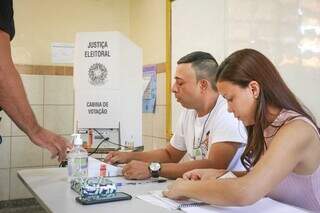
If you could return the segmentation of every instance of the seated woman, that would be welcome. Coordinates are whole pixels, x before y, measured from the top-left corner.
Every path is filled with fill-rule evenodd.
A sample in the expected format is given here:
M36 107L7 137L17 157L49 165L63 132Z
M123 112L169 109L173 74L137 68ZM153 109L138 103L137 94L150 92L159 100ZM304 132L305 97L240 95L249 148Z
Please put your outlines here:
M249 49L244 49L231 54L220 66L216 77L218 90L228 100L228 110L232 113L246 125L248 133L248 141L245 151L240 159L248 171L244 173L233 172L238 178L217 179L226 171L210 169L202 170L194 170L184 174L184 179L178 179L172 184L168 186L168 190L163 192L165 196L176 199L193 198L212 204L228 206L243 205L249 205L266 196L284 203L315 211L320 211L320 131L312 115L299 103L297 99L287 86L273 64L262 54L255 50ZM202 181L192 181L187 179L199 179Z

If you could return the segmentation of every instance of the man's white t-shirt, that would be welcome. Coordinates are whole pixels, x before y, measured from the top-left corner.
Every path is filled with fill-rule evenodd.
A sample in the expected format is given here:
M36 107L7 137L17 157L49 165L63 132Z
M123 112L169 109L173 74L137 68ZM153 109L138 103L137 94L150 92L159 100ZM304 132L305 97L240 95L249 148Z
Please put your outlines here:
M176 130L170 142L173 147L181 151L186 151L189 157L194 156L194 148L201 148L204 157L207 159L208 151L213 143L226 142L236 142L241 144L234 157L228 166L228 170L245 170L241 163L240 158L244 150L247 140L247 136L245 128L242 122L235 118L233 114L228 112L226 100L221 96L219 96L215 105L211 112L202 117L198 117L196 111L192 109L184 109L178 121Z

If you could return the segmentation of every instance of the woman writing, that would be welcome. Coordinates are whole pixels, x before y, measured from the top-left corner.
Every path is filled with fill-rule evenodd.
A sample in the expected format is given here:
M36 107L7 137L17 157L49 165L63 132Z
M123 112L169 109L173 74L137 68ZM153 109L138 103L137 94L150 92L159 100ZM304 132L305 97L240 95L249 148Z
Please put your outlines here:
M251 49L245 49L232 53L220 66L216 77L218 91L228 100L228 110L232 113L246 125L248 133L248 142L241 159L248 172L240 173L234 172L238 178L216 179L227 171L210 169L202 170L194 170L184 174L184 179L179 179L169 186L167 191L163 191L165 196L176 199L180 199L185 197L198 199L211 204L230 206L251 204L265 196L286 203L315 211L320 211L320 132L312 115L299 103L294 95L286 85L275 67L263 54ZM202 181L191 181L198 178Z

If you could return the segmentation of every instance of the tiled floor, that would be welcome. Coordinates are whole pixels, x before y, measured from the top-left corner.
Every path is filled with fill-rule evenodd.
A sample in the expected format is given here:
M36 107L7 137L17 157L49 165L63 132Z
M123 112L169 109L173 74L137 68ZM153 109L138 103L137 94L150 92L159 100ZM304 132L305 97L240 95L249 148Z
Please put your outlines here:
M28 199L23 199L4 201L0 201L0 213L44 213L46 212L33 197Z

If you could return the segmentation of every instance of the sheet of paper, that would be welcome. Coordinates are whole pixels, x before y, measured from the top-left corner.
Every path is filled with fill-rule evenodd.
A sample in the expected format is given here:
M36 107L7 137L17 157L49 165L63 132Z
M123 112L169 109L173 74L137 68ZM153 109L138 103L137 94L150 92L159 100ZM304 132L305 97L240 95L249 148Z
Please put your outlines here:
M183 211L189 213L206 213L223 212L227 212L246 213L251 212L268 213L272 212L281 213L299 213L306 212L308 211L299 208L281 203L276 201L269 198L263 198L255 203L255 204L249 206L239 207L228 207L214 206L210 205L206 206L194 207L182 208Z
M228 172L218 178L218 179L233 178L237 178L237 176L236 176L230 171L228 171Z
M145 201L152 203L152 204L164 207L168 209L179 209L183 206L198 205L207 205L200 201L195 200L191 199L187 200L174 200L164 197L161 190L156 190L158 191L153 191L148 194L136 196L139 198Z
M145 194L147 195L138 195L137 198L138 198L145 201L157 206L158 206L168 209L172 210L175 209L162 201L155 197L150 194Z
M51 59L52 63L59 64L73 64L74 52L74 44L68 43L61 43L53 42L55 43L51 43Z
M272 212L283 213L299 213L308 212L306 210L276 201L269 198L263 198L252 205L241 207L228 207L209 205L205 205L193 207L182 207L181 210L188 213L205 213L226 212L231 212L244 213L251 212L268 213ZM158 199L157 197L150 193L151 194L140 195L136 197L157 206L160 206L169 209L175 209L175 206L163 201L162 199Z

